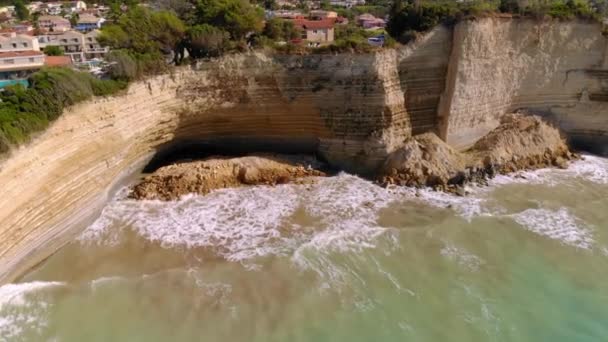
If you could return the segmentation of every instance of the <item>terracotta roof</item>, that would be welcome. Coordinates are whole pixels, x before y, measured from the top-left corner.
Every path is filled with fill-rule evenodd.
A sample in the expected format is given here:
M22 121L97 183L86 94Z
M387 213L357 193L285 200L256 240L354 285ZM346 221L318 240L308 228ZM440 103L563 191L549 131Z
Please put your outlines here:
M38 51L29 50L27 51L16 51L4 52L0 52L0 58L21 57L22 57L43 56L44 54L42 52Z
M45 61L45 65L48 66L54 67L69 66L72 64L71 58L68 56L46 56Z
M293 19L294 26L305 29L329 29L334 27L335 18L328 18L321 20L317 20L299 19Z

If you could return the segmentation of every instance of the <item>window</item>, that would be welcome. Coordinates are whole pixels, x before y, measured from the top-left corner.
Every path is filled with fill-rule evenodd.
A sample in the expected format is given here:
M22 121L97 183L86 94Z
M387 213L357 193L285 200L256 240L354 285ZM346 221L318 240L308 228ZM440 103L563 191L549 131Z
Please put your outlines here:
M87 38L89 42L92 42L94 40L90 37L88 38Z
M16 43L12 43L12 47L15 48L17 48L17 44Z
M25 42L21 44L24 46L22 47L27 48L28 46L29 45Z
M94 49L94 45L90 44L92 45L89 45L90 49Z
M4 62L4 64L14 64L14 59L6 59Z
M29 62L32 63L36 62L35 61L35 59L33 58L29 58Z
M78 39L77 38L73 38L72 41L77 43L78 41Z
M317 34L318 32L318 30L313 30L313 34Z

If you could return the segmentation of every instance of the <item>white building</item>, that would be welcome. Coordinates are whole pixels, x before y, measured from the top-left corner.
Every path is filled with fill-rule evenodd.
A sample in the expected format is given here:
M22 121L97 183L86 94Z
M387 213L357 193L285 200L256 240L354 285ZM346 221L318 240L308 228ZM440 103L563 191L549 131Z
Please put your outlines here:
M70 56L73 62L84 62L84 61L96 58L103 58L109 50L107 47L103 47L98 43L97 38L99 31L95 30L85 34L75 31L69 31L58 33L50 33L36 37L42 49L48 46L57 46L63 49L65 55Z
M85 34L85 43L84 47L85 57L87 60L94 59L100 59L104 58L107 53L109 52L109 48L101 46L97 40L97 38L100 32L96 29Z
M46 31L61 32L69 30L71 27L70 21L60 16L50 15L46 15L44 16L40 16L38 20L39 26L42 29Z
M23 34L9 33L7 34L0 35L0 52L6 52L29 51L40 51L39 41L34 37Z
M4 79L17 78L12 76L18 76L13 72L22 71L39 70L44 64L45 56L41 51L28 51L0 52L0 78Z

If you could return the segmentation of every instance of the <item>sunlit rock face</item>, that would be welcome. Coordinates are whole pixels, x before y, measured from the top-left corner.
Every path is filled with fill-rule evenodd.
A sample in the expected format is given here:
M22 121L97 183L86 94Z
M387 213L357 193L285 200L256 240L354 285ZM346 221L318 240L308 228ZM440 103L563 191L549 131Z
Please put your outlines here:
M607 144L606 133L608 125L608 45L600 24L581 21L554 21L518 20L499 18L490 18L482 20L460 22L454 29L453 47L445 93L440 110L442 136L448 143L457 148L469 147L478 139L497 126L502 115L511 111L523 108L551 118L571 137L573 142L599 149Z
M177 69L172 73L132 84L126 93L115 97L93 100L71 107L50 128L0 164L0 282L8 281L46 257L71 237L66 231L76 231L97 214L113 187L123 176L140 170L147 159L157 151L173 144L189 142L206 143L246 152L259 151L316 153L334 167L365 175L373 175L388 156L414 134L433 132L457 149L465 148L496 127L504 114L520 108L552 118L575 141L592 148L605 149L608 124L607 46L599 25L583 22L544 22L488 18L458 23L454 28L437 27L410 45L369 54L311 55L304 56L276 55L261 52L233 55Z

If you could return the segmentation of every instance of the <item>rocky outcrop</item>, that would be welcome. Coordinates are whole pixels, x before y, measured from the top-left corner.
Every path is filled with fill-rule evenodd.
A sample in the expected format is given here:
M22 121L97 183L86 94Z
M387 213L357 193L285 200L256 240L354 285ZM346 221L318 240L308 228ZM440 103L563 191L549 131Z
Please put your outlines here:
M131 85L126 94L82 103L69 109L48 129L27 146L21 147L0 165L0 283L12 279L22 271L36 264L70 239L71 235L93 218L121 179L139 170L150 156L175 144L196 142L239 149L243 152L265 151L318 154L335 168L373 176L388 156L399 150L413 134L434 132L456 150L472 146L477 140L497 127L505 113L522 107L551 119L575 141L606 149L605 139L608 131L606 71L608 67L606 39L602 36L598 25L584 22L544 22L488 18L460 23L453 29L438 27L411 45L370 54L352 54L296 56L255 53L228 56Z
M320 169L324 166L313 158L300 156L259 155L253 156L230 158L212 157L202 161L190 162L184 162L162 167L151 175L147 176L133 188L129 196L140 200L144 199L175 200L186 194L206 194L215 189L230 188L248 185L274 185L292 182L303 182L308 177L327 175Z
M431 186L441 190L460 192L461 186L468 182L477 182L484 183L487 178L493 177L497 174L553 166L562 168L567 166L568 161L578 157L570 152L558 129L544 122L540 117L520 114L508 114L503 117L500 125L485 136L478 140L472 148L463 152L456 151L434 134L430 133L415 136L407 140L404 146L398 149L387 158L380 173L379 181L383 184L392 184L412 186Z

